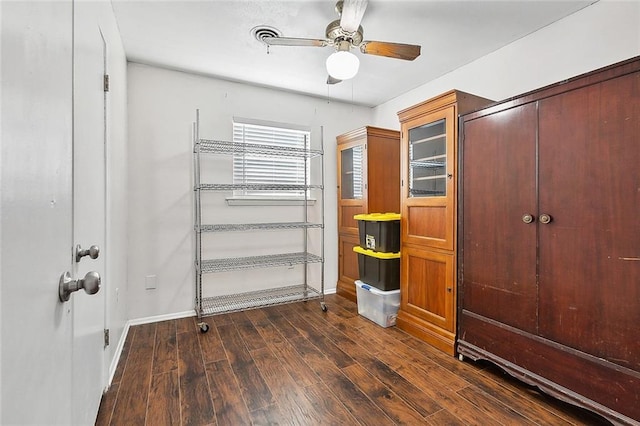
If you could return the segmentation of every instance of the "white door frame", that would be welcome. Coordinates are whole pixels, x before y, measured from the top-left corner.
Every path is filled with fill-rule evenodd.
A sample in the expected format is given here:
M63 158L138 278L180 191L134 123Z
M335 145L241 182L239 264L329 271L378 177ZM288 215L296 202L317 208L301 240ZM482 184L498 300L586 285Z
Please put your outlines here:
M75 2L74 11L74 246L80 245L84 250L96 244L99 248L98 258L84 257L74 264L74 276L79 279L92 272L97 272L101 278L101 289L92 296L81 291L72 295L74 318L72 398L74 402L72 414L72 424L86 424L95 422L102 393L106 386L104 331L106 327L106 297L108 282L106 274L106 149L105 92L103 86L106 61L106 43L97 19L95 4L91 2Z

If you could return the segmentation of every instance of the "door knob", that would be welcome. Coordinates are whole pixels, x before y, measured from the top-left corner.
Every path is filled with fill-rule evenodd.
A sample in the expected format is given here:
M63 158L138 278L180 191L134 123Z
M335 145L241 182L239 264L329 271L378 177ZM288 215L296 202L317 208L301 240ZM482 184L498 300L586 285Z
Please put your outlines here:
M76 262L80 262L81 258L88 255L93 259L94 259L98 258L100 250L98 246L94 245L93 245L88 249L83 249L82 250L81 245L77 245L76 248L76 256L75 258Z
M552 221L552 217L550 215L546 214L541 214L539 218L540 223L545 224L547 224L551 222Z
M533 222L534 220L534 219L533 215L529 214L525 214L522 216L522 220L525 224L529 224Z
M86 293L91 295L96 293L99 291L101 283L101 277L97 272L93 271L87 273L83 279L72 280L69 271L62 274L59 281L59 298L61 302L65 302L69 300L72 293L81 289L84 289Z

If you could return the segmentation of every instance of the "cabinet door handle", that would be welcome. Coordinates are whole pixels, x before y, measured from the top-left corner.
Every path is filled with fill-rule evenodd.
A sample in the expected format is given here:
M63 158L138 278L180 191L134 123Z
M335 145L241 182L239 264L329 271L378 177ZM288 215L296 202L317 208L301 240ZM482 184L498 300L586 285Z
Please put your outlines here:
M522 216L522 220L525 224L529 224L531 223L535 220L533 215L529 214L525 214Z
M545 224L547 224L551 222L552 221L552 217L550 215L546 214L541 214L539 218L540 223Z

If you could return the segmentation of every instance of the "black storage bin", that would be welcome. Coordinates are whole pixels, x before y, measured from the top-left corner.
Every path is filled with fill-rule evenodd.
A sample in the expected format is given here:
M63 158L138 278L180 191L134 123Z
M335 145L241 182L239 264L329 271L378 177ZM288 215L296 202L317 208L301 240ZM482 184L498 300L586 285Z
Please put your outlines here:
M383 291L395 290L400 288L400 253L389 253L377 252L357 246L352 249L358 254L359 277L362 282Z
M370 214L362 214L354 215L354 219L358 220L360 246L377 252L394 253L400 251L400 214L396 213L372 213Z

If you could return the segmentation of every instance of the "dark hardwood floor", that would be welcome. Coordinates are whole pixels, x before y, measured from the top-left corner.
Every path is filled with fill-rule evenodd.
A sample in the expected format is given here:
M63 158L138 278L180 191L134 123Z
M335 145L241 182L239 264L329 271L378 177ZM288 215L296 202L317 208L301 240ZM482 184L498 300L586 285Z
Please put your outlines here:
M425 424L430 425L586 425L608 424L602 419L581 409L565 404L513 379L488 363L461 362L438 351L394 327L385 329L358 315L356 304L336 295L326 296L328 312L323 313L317 301L277 306L205 318L211 329L206 333L200 333L194 317L131 327L110 391L104 394L96 424L101 425L359 425Z

